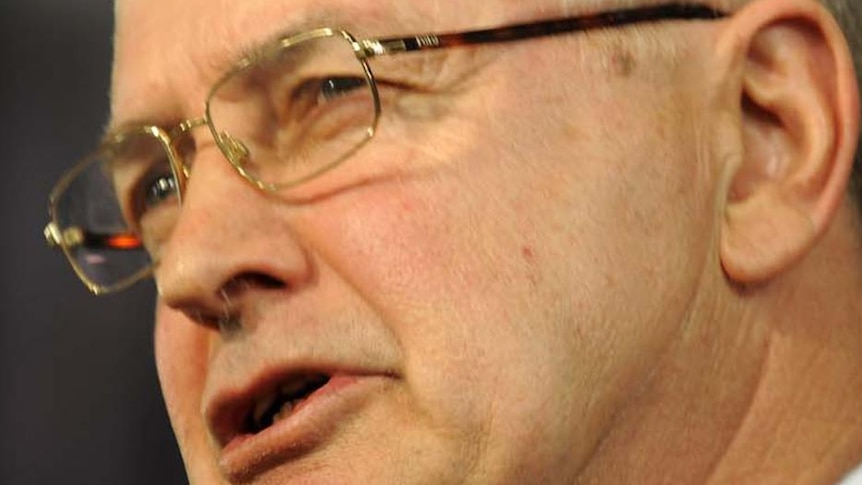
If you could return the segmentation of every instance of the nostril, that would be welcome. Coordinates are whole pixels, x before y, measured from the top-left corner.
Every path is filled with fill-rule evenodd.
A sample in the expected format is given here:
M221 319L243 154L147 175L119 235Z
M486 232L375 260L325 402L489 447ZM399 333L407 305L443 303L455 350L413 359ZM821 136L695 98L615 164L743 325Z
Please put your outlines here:
M250 272L238 275L230 280L223 286L221 291L223 298L229 298L236 295L239 295L249 290L256 289L272 290L273 289L282 289L287 286L284 281L269 275L262 273Z
M244 307L248 304L244 301L252 296L248 294L263 290L280 290L288 286L285 282L277 278L263 273L247 272L232 278L219 289L211 299L191 298L180 301L166 301L167 305L173 309L181 312L191 321L202 326L225 333L234 333L242 327Z
M286 286L284 282L276 278L266 275L258 275L257 281L259 285L263 288L268 289L281 289Z
M223 326L222 322L226 319L224 315L205 311L198 308L176 308L180 311L191 321L202 326L214 329L219 329Z

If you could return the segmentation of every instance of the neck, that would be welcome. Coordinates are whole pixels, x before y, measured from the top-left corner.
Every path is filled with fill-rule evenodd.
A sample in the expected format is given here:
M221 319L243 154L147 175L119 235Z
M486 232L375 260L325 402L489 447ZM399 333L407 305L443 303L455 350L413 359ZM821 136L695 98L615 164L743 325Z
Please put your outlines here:
M647 391L632 402L595 454L580 483L665 483L756 484L769 483L834 484L848 471L862 462L862 417L859 412L862 390L862 245L858 221L850 210L842 212L831 230L805 259L792 269L762 287L737 291L724 284L723 296L698 302L678 341L656 372Z
M843 210L829 232L807 258L772 287L764 289L760 305L770 330L770 343L757 389L744 420L722 459L724 465L715 471L713 483L739 483L743 479L753 483L785 481L797 483L834 484L848 471L862 462L862 417L859 412L862 393L862 252L858 220L853 210Z

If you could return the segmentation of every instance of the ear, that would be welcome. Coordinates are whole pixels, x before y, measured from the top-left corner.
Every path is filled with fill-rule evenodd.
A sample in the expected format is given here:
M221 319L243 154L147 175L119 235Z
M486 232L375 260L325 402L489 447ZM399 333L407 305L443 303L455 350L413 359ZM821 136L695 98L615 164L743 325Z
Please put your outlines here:
M858 137L859 110L858 91L850 53L839 26L824 7L812 0L755 0L733 15L720 35L718 46L732 65L727 72L732 76L739 117L739 158L726 174L728 182L720 240L720 256L724 270L731 279L742 284L762 283L787 269L808 252L828 227L844 196Z

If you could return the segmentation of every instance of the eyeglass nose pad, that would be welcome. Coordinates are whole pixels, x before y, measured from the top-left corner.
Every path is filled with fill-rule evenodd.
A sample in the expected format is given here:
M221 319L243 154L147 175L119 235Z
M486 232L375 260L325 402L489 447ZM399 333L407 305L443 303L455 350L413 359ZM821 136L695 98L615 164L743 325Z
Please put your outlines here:
M246 145L226 132L221 132L220 135L221 146L228 160L234 165L241 168L249 157L250 152Z

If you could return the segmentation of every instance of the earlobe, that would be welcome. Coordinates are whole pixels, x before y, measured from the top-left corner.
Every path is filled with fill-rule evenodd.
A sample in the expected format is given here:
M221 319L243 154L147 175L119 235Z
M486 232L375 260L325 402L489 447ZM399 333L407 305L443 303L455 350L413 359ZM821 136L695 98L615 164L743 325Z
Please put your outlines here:
M739 77L736 83L739 108L739 159L730 174L721 231L720 257L727 276L741 284L759 283L774 277L804 256L828 227L844 196L858 137L858 92L850 54L840 29L825 8L809 0L755 0L732 17L723 35L729 39L725 44L739 51L732 57L739 66L728 71Z

